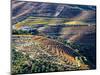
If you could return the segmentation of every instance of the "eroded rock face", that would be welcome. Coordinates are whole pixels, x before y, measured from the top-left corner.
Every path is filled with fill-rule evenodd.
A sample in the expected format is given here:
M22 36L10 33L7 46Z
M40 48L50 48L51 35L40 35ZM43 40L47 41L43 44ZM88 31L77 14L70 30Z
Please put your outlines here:
M13 37L17 37L17 38L18 39L13 40L14 47L15 47L17 51L23 52L25 54L29 54L30 56L30 58L35 59L40 58L42 61L42 59L48 61L55 62L53 63L61 64L65 66L69 65L70 68L72 68L72 70L76 68L83 69L89 69L89 66L87 64L81 63L78 59L77 61L77 57L80 57L80 55L77 55L79 54L75 52L72 48L68 47L61 43L52 39L47 38L42 36L34 35L29 35L31 36L25 35L27 36L23 35L18 35L20 37L18 37L16 36ZM49 59L51 60L48 60Z

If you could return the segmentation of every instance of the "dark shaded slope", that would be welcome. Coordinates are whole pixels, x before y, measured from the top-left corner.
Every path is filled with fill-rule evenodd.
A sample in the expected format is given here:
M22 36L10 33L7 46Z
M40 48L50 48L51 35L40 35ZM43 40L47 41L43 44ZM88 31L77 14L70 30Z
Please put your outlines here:
M86 14L88 15L83 17L88 17L93 16L90 18L86 18L82 19L84 21L88 20L91 19L89 20L95 19L95 13L92 12L94 12L95 12L95 8L96 10L95 6L87 6L73 5L58 4L53 3L51 4L52 3L47 3L33 2L25 2L21 3L21 1L17 1L17 3L15 2L13 2L12 7L12 20L16 21L14 23L21 21L29 16L34 16L49 17L54 17L67 18L68 20L72 19L70 20L77 20L76 18L77 16L77 18L82 16L83 14L81 14L85 11L88 11L84 13L85 14ZM90 11L91 11L91 12L87 12ZM93 13L94 14L90 14L92 13ZM80 19L78 19L80 20L82 20ZM95 20L94 21L95 23Z

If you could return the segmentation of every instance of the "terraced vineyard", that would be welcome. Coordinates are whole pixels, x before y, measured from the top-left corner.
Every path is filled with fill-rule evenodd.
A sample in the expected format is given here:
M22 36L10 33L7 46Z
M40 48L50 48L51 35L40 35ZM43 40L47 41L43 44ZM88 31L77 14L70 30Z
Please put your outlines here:
M89 65L84 63L83 60L81 60L78 58L82 57L71 48L67 46L65 46L60 42L58 42L54 40L52 40L48 38L42 36L30 35L13 35L13 48L18 52L20 52L26 56L28 55L29 58L31 58L27 60L31 60L30 59L32 60L42 60L46 62L53 63L57 65L59 65L66 66L66 70L74 70L78 69L76 70L81 69L79 70L84 69L89 69ZM59 71L62 69L57 70Z
M12 0L12 47L12 62L11 60L12 65L11 69L13 74L36 73L47 72L51 72L79 70L84 70L95 69L96 67L96 13L96 7L94 6L74 5L58 4L34 2L26 2L14 0Z

